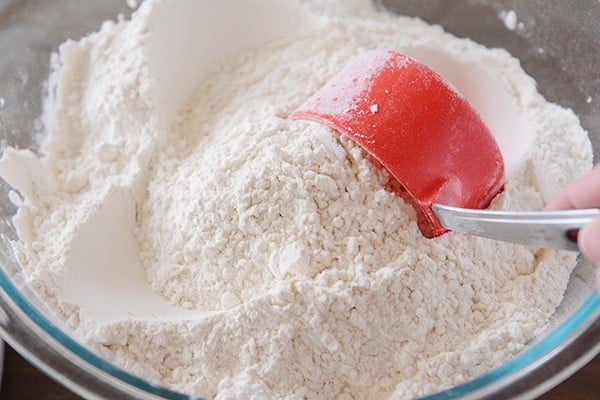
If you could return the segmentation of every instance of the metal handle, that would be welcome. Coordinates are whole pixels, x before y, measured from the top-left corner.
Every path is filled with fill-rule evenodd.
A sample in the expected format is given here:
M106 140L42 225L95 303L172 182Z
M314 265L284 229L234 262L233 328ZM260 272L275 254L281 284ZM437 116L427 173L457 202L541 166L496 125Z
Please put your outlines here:
M488 238L538 247L578 251L577 234L580 228L588 224L594 219L600 217L600 209L589 209L546 211L507 211L467 209L437 204L433 204L433 210L443 226L451 230Z

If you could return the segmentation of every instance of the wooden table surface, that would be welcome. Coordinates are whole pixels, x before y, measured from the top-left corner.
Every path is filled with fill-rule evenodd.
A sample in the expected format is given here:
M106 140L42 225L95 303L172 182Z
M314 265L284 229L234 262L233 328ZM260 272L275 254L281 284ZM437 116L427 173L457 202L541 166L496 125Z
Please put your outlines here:
M57 400L77 400L81 398L54 382L29 364L8 346L6 346L4 367L0 392L0 400L23 400L34 399ZM595 400L600 399L600 355L585 367L565 382L539 399L545 400Z

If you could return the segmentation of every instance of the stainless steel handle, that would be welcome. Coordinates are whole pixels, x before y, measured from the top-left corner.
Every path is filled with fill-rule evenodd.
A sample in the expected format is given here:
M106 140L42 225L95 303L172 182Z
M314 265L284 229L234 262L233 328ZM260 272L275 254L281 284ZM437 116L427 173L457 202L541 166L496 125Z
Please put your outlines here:
M547 211L507 211L467 209L437 204L433 204L433 210L443 226L451 230L488 238L538 247L578 251L577 234L580 228L588 224L594 219L600 217L600 209L590 209Z

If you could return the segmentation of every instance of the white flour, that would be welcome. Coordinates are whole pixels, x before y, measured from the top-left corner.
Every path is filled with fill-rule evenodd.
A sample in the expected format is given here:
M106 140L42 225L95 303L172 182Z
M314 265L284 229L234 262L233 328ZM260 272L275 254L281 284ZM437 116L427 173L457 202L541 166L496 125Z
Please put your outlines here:
M57 96L48 114L49 134L40 159L27 151L7 150L0 165L0 174L25 197L16 221L22 243L14 244L30 284L86 345L116 364L147 379L190 394L223 398L404 398L434 392L481 374L515 354L542 328L559 303L576 259L573 254L533 249L451 233L431 241L421 237L412 209L382 187L388 176L373 166L357 146L319 124L283 119L356 55L373 48L388 48L411 54L435 67L472 101L501 145L510 172L505 192L492 203L494 208L539 209L559 188L591 167L592 155L588 139L572 112L548 103L535 90L535 84L508 54L453 37L421 21L375 12L361 2L352 2L354 9L343 17L303 10L315 22L309 30L233 56L220 57L199 80L183 80L189 71L159 77L160 72L186 64L160 65L154 62L179 46L193 54L195 42L156 44L159 33L165 26L173 1L147 1L131 22L106 23L98 34L61 46ZM154 96L171 80L188 94ZM183 2L179 31L185 31L186 7L203 7Z

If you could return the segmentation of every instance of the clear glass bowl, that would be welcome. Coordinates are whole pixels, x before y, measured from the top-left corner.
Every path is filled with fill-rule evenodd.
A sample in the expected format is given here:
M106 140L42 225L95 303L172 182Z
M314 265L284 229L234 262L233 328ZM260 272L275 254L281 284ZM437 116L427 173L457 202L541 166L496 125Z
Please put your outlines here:
M466 0L462 1L424 0L403 1L381 0L381 4L398 13L416 16L440 25L457 36L468 37L489 47L504 47L520 59L525 70L537 80L540 92L549 100L571 108L578 114L592 141L596 160L600 146L600 80L597 75L600 61L600 3L594 0L545 0L509 1ZM0 0L0 133L2 150L8 145L35 150L35 138L41 127L39 119L51 52L67 38L76 38L97 29L104 20L122 13L126 16L131 12L122 0L71 1ZM66 334L61 325L23 283L23 277L8 242L17 238L11 220L17 208L8 199L9 186L0 180L0 334L14 348L45 372L84 397L119 399L161 398L180 399L189 398L134 376L110 364L84 348ZM443 392L427 397L431 399L455 399L535 397L561 382L594 357L600 350L600 298L594 291L594 267L581 258L572 276L563 301L543 333L531 341L522 352L509 361L484 375ZM515 10L519 22L514 30L508 29L499 17L500 11Z

